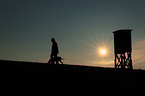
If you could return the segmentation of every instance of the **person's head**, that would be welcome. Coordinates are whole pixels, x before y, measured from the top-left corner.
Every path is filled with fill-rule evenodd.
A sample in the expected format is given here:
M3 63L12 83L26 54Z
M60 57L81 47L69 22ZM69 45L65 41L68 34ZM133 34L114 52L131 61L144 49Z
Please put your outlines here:
M55 42L55 38L51 38L51 42Z

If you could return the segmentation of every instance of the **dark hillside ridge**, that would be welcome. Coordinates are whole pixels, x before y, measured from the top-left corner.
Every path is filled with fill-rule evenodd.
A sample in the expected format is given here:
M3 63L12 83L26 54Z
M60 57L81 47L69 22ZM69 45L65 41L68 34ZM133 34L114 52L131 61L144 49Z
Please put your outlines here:
M40 96L52 94L55 95L55 94L62 95L62 94L67 95L76 95L78 92L82 94L86 94L87 93L97 95L101 94L104 95L128 94L129 95L133 94L134 95L145 94L144 89L145 91L145 71L143 70L124 70L111 68L95 67L86 66L70 65L65 64L63 65L49 65L45 63L29 62L12 61L0 60L0 64L1 84L1 92L5 94L6 95L17 95L21 96L32 95L42 95Z

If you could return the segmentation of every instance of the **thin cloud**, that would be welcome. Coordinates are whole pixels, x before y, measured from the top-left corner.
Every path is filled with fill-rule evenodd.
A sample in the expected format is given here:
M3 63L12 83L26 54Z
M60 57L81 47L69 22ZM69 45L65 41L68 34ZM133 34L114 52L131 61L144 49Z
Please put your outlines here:
M140 41L134 44L133 56L134 64L145 63L145 40L141 41Z

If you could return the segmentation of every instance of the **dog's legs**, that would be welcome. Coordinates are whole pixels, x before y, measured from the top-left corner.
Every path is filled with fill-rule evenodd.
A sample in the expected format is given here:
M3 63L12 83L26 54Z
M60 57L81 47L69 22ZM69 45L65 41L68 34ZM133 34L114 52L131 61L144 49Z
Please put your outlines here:
M59 64L58 61L59 60L56 60L56 64Z
M60 60L60 61L62 64L64 63Z

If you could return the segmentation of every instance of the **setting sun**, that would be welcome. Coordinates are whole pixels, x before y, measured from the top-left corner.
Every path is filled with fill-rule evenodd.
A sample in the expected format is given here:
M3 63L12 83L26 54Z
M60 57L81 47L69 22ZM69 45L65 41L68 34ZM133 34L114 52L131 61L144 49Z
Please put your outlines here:
M107 54L106 53L106 50L105 49L101 49L100 53L103 55Z

